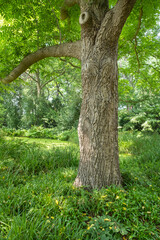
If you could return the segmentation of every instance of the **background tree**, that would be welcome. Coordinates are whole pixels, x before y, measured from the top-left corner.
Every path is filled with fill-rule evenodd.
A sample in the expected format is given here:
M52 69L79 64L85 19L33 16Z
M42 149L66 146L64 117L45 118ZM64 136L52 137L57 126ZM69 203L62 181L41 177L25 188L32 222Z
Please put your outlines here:
M80 104L81 100L80 79L80 70L70 65L70 63L59 60L53 61L50 59L50 66L47 61L39 66L39 74L40 92L38 92L36 74L37 68L31 69L29 73L21 75L18 88L16 83L12 84L13 91L2 93L3 98L5 98L3 105L4 109L6 109L5 121L2 122L4 126L11 128L29 128L34 125L52 128L56 126L57 127L62 130L69 129L73 127L77 127L77 123L79 118ZM58 64L60 71L56 70ZM63 76L61 73L62 69L63 67ZM18 100L20 94L20 104ZM21 112L21 115L17 114ZM45 67L43 71L44 65Z
M9 75L2 80L5 84L14 80L34 63L47 57L73 57L81 60L82 66L82 104L79 125L80 152L81 157L78 174L75 183L76 186L87 185L92 188L100 188L107 185L114 184L119 184L121 181L118 159L118 140L117 135L118 119L117 115L118 107L117 59L118 41L123 27L136 1L134 0L119 0L113 7L109 8L108 1L86 1L66 0L62 6L61 11L61 16L63 20L69 16L72 21L74 14L78 12L77 3L80 7L80 16L79 20L81 27L81 41L66 43L69 39L67 36L62 44L60 33L60 45L48 46L48 45L57 43L52 39L56 39L56 35L48 39L49 44L45 44L45 48L39 50L34 53L27 56L21 62ZM3 9L5 13L4 18L7 12L11 15L16 8L24 9L24 16L28 15L28 10L22 4L18 5L13 3L10 9L6 3ZM136 9L140 24L142 17L142 8L146 9L146 2L137 1ZM137 36L139 32L139 27L137 27L136 32L132 33L135 45L135 51L138 64L139 62L137 51ZM45 1L36 5L35 9L38 7L37 11L46 5ZM59 32L62 33L57 16L55 19ZM55 8L60 2L55 2L55 6L51 8L55 14ZM76 35L71 35L72 41L76 39ZM70 31L72 34L72 24L70 24ZM43 17L46 12L41 10L41 11ZM74 27L78 30L77 26L74 21ZM130 17L134 18L135 11ZM42 38L44 42L45 30ZM70 7L75 8L70 11ZM35 36L30 36L31 40ZM156 3L154 0L152 4Z
M1 97L0 104L0 127L3 125L5 117L5 112L6 110L3 105L2 102L3 101Z

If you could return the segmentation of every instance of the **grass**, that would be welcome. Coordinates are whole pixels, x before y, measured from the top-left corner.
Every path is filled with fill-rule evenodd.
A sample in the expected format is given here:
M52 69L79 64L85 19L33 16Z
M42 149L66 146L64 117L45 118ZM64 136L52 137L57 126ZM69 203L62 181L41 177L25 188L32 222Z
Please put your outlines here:
M54 147L52 146L57 147L66 147L70 145L71 145L70 142L58 140L49 139L41 138L36 138L20 137L14 137L14 140L15 139L17 140L21 140L27 143L36 144L40 147L43 148L45 148L50 149ZM13 137L7 137L6 135L5 138L7 140L11 140L13 139ZM73 142L72 145L74 144Z
M156 134L152 135L143 135L139 133L121 132L119 138L120 160L120 164L123 181L123 185L119 187L112 186L105 189L97 190L90 192L84 190L83 188L77 189L72 186L77 173L79 157L79 151L77 145L61 143L64 144L60 148L60 142L50 140L45 142L37 139L33 142L29 140L10 138L0 139L0 239L17 240L88 240L94 240L99 239L103 240L136 239L149 240L156 239L160 239L160 136Z

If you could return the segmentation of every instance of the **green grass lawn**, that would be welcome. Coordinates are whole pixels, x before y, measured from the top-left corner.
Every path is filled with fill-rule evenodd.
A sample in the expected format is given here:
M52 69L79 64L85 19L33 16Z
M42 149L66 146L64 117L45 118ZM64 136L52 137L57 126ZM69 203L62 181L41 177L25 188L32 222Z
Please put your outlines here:
M68 147L66 146L71 145L71 143L66 141L55 140L51 139L36 138L20 137L5 137L6 140L13 140L11 139L21 140L27 143L30 143L40 145L38 146L46 149L50 149L54 147ZM73 146L73 143L72 144Z
M78 146L66 142L56 141L45 139L32 139L0 138L0 240L6 239L11 240L62 240L66 239L71 240L94 240L99 239L103 240L136 239L149 240L156 239L160 239L160 136L156 134L152 135L144 135L137 133L121 132L119 136L120 164L123 181L123 185L119 187L112 186L105 189L96 190L89 192L82 188L77 189L72 186L77 173L79 158L79 151Z

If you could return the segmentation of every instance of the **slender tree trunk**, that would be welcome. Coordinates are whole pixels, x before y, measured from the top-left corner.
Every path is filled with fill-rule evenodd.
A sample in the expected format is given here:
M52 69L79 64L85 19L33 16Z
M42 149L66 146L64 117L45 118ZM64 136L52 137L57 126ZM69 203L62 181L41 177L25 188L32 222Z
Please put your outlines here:
M39 69L37 69L35 73L36 73L36 79L37 93L37 98L40 98L41 94L41 89L42 91L41 87L41 83L40 78Z

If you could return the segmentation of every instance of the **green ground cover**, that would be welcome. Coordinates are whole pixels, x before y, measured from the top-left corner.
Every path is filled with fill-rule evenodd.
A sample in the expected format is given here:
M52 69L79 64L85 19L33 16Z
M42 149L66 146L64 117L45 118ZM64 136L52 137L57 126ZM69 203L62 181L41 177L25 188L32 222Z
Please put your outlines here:
M40 138L36 138L20 137L14 137L15 140L22 140L22 142L24 141L25 143L34 144L35 144L41 148L50 149L54 147L66 147L70 145L71 145L71 143L67 141L56 140L50 139ZM13 137L5 137L6 140L11 140L12 142ZM72 144L73 146L73 143Z
M156 134L149 135L138 133L121 132L119 136L120 164L123 181L123 185L119 187L112 186L105 189L91 191L87 191L82 188L78 189L74 188L73 183L77 173L79 157L79 150L77 145L69 143L45 139L32 139L0 138L0 239L17 240L58 240L65 239L72 240L99 239L103 240L134 239L141 239L145 240L160 239L160 136Z

